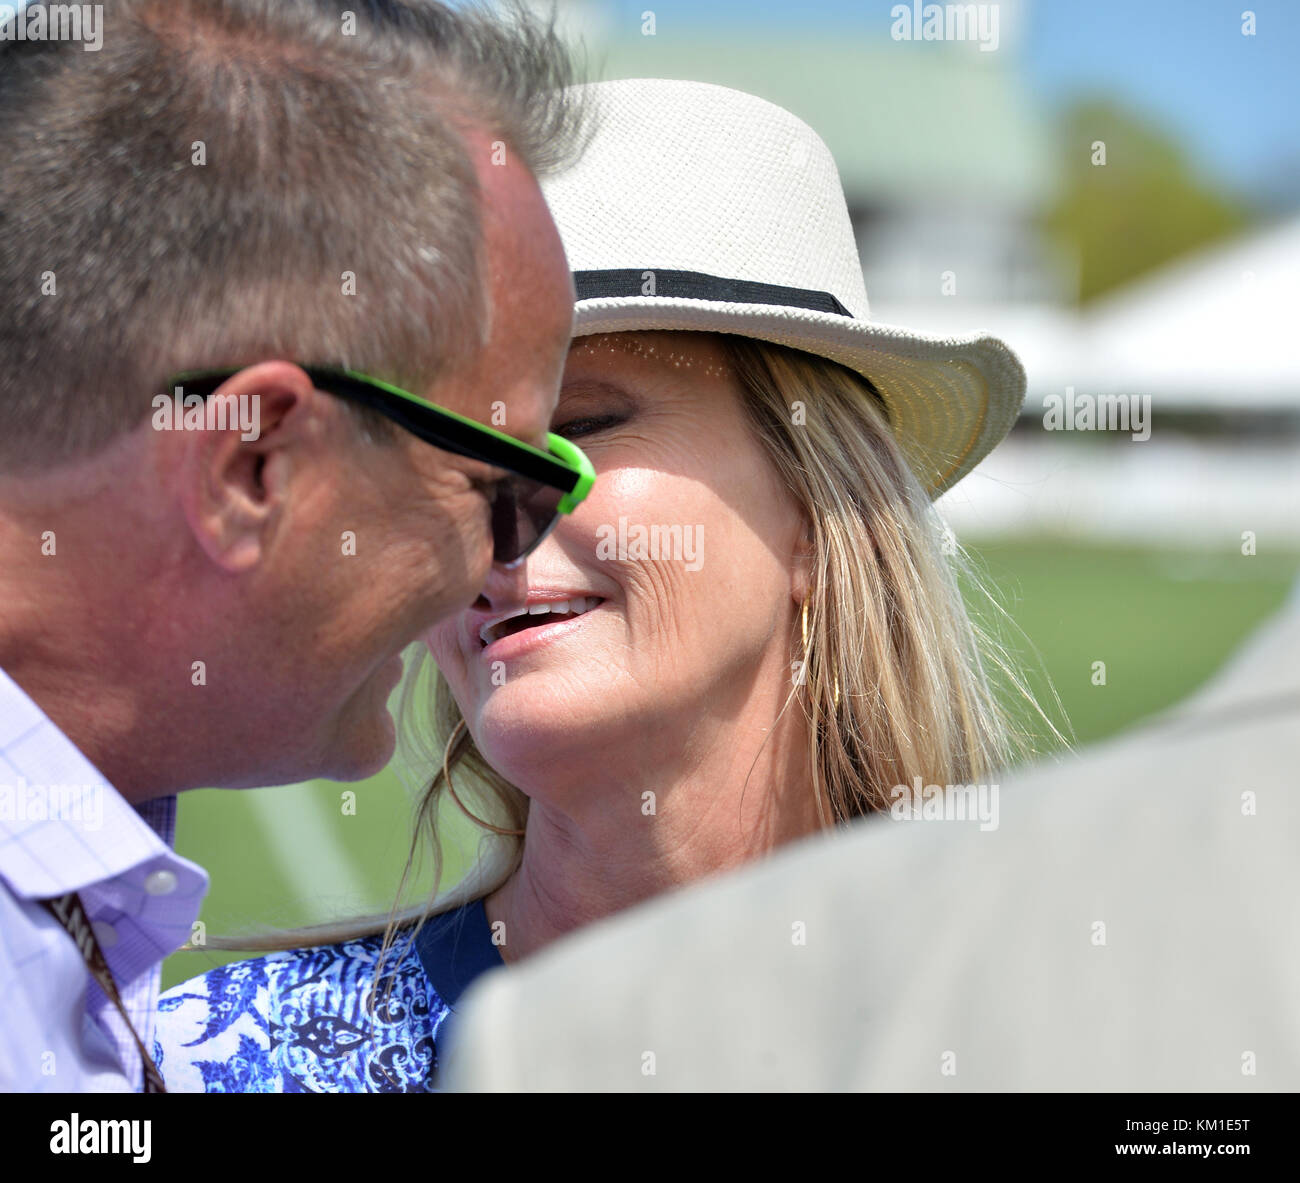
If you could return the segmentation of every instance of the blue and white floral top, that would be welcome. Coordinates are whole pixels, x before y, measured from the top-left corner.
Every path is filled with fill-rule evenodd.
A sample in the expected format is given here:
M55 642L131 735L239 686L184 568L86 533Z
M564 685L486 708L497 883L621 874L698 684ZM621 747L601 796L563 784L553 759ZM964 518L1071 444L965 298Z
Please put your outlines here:
M482 899L456 910L429 919L412 941L400 936L390 950L371 1012L366 1010L382 943L381 936L267 955L218 968L164 992L160 998L153 1054L170 1092L437 1092L438 1042L445 1042L447 1019L473 979L504 963L491 937Z

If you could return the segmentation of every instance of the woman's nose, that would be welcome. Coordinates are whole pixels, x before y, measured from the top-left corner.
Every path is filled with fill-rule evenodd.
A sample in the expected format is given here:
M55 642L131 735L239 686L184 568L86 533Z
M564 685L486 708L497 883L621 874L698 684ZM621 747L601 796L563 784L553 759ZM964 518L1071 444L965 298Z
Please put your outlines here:
M504 605L523 603L527 596L528 582L528 559L516 567L508 569L499 564L493 565L476 601L471 607L477 610L495 610Z

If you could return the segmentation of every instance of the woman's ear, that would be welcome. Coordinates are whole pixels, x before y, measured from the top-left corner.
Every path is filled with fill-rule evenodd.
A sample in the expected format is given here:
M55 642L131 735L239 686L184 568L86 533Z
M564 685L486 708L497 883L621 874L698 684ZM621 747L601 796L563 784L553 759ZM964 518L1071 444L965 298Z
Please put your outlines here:
M801 605L806 598L811 584L812 567L815 551L812 524L806 514L801 514L800 532L793 556L791 579L791 594L796 605Z

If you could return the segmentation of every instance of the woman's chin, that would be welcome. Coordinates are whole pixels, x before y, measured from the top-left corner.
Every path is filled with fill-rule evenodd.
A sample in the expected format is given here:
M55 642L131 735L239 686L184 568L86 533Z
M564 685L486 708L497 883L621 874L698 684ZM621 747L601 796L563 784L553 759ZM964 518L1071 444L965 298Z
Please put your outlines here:
M520 693L512 694L499 687L478 712L472 732L477 748L491 766L508 779L526 778L529 772L558 760L574 759L583 751L599 745L599 738L605 729L593 716L589 698L584 707L573 701L546 700L518 689Z

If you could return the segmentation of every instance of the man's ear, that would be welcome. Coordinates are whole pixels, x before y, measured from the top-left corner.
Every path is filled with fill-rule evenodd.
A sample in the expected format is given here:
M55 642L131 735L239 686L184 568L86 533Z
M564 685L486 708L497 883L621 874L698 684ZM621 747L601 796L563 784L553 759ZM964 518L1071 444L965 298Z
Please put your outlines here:
M288 362L275 361L255 364L235 374L206 399L205 423L226 423L228 427L197 427L184 431L174 473L185 518L198 544L215 564L231 572L251 570L264 556L268 532L283 511L296 461L302 459L302 448L321 435L320 420L326 412L321 396L303 370Z

